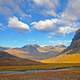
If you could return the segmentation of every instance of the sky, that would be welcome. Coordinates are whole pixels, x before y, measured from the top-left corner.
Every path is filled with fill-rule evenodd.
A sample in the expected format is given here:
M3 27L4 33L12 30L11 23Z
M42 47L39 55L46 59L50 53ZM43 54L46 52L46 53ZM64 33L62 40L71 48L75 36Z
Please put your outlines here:
M67 46L70 44L73 37L75 33L75 31L79 29L80 27L80 0L0 0L0 46L7 47L21 47L28 44L32 44L47 45L56 45L63 44Z

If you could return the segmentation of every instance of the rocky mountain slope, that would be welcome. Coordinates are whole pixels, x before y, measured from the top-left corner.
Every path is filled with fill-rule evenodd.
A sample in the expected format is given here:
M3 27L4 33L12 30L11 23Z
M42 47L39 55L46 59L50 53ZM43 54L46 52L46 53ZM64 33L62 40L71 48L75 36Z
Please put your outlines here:
M69 47L62 52L64 53L78 53L76 52L80 53L80 28L78 31L77 30L75 34Z

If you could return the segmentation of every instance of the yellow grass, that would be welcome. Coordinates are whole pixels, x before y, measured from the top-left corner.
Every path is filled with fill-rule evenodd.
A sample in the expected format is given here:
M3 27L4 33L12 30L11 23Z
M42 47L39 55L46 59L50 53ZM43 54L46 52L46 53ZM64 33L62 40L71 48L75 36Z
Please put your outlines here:
M34 70L47 70L51 69L49 70L56 69L61 69L64 68L62 69L67 68L71 67L69 68L73 67L77 67L75 68L80 67L80 64L74 63L53 63L55 64L50 64L38 65L34 65L30 66L32 65L26 66L0 66L0 71L21 71Z
M80 63L80 54L76 53L77 54L63 54L56 57L49 58L49 59L42 60L41 62L46 63Z

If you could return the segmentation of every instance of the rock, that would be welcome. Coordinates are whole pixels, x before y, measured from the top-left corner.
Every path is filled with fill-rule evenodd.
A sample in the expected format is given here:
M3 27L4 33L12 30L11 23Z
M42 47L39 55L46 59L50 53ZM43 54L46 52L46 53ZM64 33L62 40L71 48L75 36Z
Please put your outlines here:
M80 48L80 29L77 31L76 32L74 38L72 40L70 47L70 48L74 49L72 48Z
M69 47L65 49L62 53L76 53L80 52L80 28L78 31L77 30L75 34Z

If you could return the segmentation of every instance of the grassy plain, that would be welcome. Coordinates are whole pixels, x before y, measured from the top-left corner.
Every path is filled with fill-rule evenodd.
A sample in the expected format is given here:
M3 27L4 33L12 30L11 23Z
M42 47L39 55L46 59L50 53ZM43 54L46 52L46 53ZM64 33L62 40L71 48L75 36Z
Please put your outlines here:
M35 65L21 66L0 66L0 71L21 71L34 70L51 70L60 69L69 68L73 67L78 68L80 67L80 64L76 63L57 63L55 64L49 64L39 65Z

